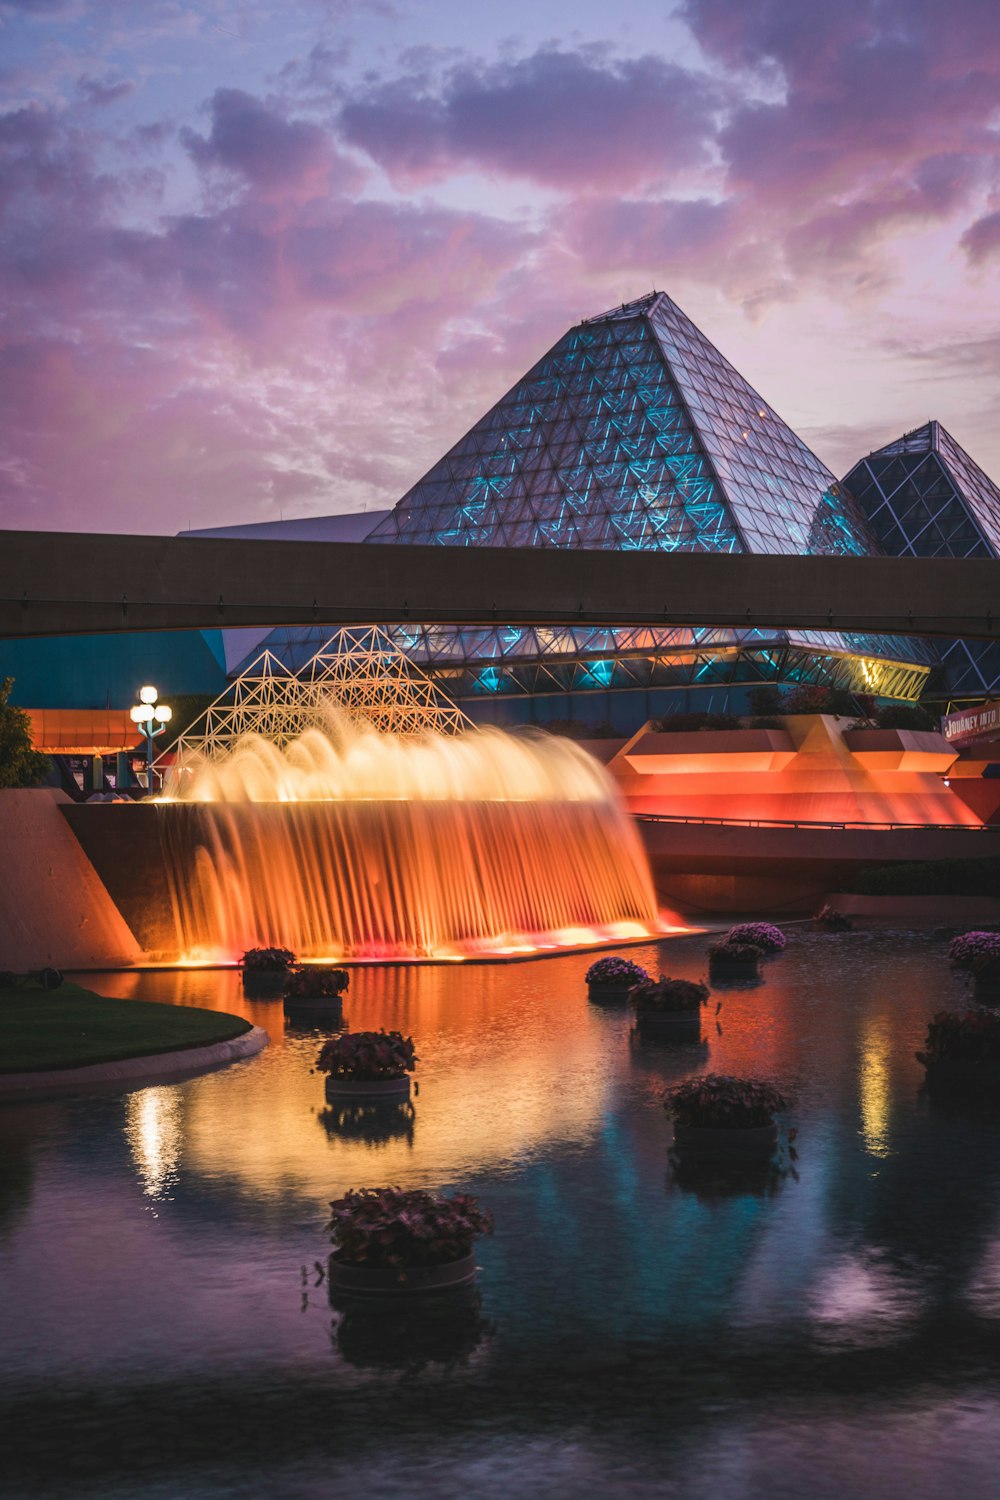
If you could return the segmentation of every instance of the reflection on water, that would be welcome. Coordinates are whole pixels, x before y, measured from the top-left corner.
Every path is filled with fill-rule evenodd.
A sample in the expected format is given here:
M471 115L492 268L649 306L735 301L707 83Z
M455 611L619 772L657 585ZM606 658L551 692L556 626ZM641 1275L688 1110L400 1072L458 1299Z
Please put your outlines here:
M169 1197L171 1188L176 1185L182 1135L181 1116L181 1100L177 1090L167 1087L150 1087L126 1096L125 1103L126 1124L125 1133L144 1194L153 1199Z
M862 1029L859 1088L862 1129L866 1148L871 1155L881 1157L887 1155L889 1147L889 1117L890 1091L888 1071L891 1048L891 1028L886 1017L882 1015L877 1017L866 1017Z
M337 1480L387 1497L579 1493L601 1482L611 1494L657 1494L667 1473L686 1495L773 1497L777 1453L786 1494L860 1498L877 1491L872 1474L906 1474L909 1497L940 1495L956 1463L972 1500L993 1494L998 1447L993 1376L1000 1353L1000 1116L931 1105L915 1057L929 1017L957 992L941 941L912 935L812 934L803 927L754 990L728 990L717 1029L708 1006L701 1045L668 1047L633 1036L629 1011L587 1004L584 956L516 965L358 970L351 978L350 1024L412 1033L421 1060L411 1107L328 1106L315 1062L322 1036L286 1029L281 1003L247 1001L233 972L123 973L94 981L104 992L235 1010L269 1030L273 1044L257 1058L183 1084L0 1108L0 1140L21 1152L0 1230L4 1261L4 1401L15 1424L21 1493L159 1500L159 1496L326 1495ZM483 1270L475 1306L453 1322L331 1309L323 1280L329 1202L350 1187L383 1183L472 1190L495 1212L497 1232L476 1249ZM792 1100L798 1160L690 1175L667 1155L671 1132L660 1102L667 1085L705 1069L771 1077ZM704 973L706 938L633 951L645 967L695 979ZM43 1475L54 1428L75 1448L73 1489ZM922 1424L935 1435L917 1474L908 1448ZM814 1451L823 1447L827 1489L814 1485Z

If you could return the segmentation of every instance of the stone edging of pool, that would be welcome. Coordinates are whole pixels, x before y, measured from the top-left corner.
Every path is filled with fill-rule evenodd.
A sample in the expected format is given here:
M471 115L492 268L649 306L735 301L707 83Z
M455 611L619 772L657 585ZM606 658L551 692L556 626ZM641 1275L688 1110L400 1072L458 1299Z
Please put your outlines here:
M269 1043L268 1033L261 1027L254 1026L248 1031L230 1039L196 1047L181 1048L154 1054L70 1068L0 1075L0 1100L25 1097L33 1094L71 1091L78 1087L107 1084L139 1085L212 1070L252 1057L262 1051Z

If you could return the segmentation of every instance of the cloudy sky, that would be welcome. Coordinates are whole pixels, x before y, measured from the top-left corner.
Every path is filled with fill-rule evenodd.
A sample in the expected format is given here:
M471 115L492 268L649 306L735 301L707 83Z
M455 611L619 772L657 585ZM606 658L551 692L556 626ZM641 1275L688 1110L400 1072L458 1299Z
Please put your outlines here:
M839 474L861 453L934 416L1000 479L1000 23L992 0L667 0L506 0L502 6L442 0L0 0L0 317L0 526L154 532L390 505L573 322L654 288L667 291Z

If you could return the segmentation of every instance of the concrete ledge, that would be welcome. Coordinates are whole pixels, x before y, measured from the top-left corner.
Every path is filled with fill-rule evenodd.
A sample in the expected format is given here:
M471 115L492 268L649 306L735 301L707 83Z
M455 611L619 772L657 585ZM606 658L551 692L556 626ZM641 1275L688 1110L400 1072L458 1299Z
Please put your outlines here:
M941 927L979 922L1000 923L1000 901L995 898L952 895L895 895L877 896L847 893L832 893L825 903L833 910L857 920L884 921L906 921L915 926Z
M16 1099L36 1094L72 1091L82 1087L120 1083L131 1087L214 1070L255 1055L268 1046L269 1038L265 1030L255 1026L249 1031L231 1039L203 1046L186 1048L150 1055L71 1068L0 1075L0 1100Z

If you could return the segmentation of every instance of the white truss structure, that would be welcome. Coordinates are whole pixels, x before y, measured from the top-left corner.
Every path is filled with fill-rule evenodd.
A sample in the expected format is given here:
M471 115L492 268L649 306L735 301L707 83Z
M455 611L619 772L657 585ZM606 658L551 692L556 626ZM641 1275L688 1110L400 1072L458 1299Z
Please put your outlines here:
M328 728L331 708L337 708L356 724L374 727L378 732L410 737L428 732L455 734L471 728L473 723L417 668L412 665L385 632L376 627L339 629L296 674L269 651L264 651L175 742L174 753L178 761L194 756L216 759L232 750L243 735L255 734L282 748L310 728Z

